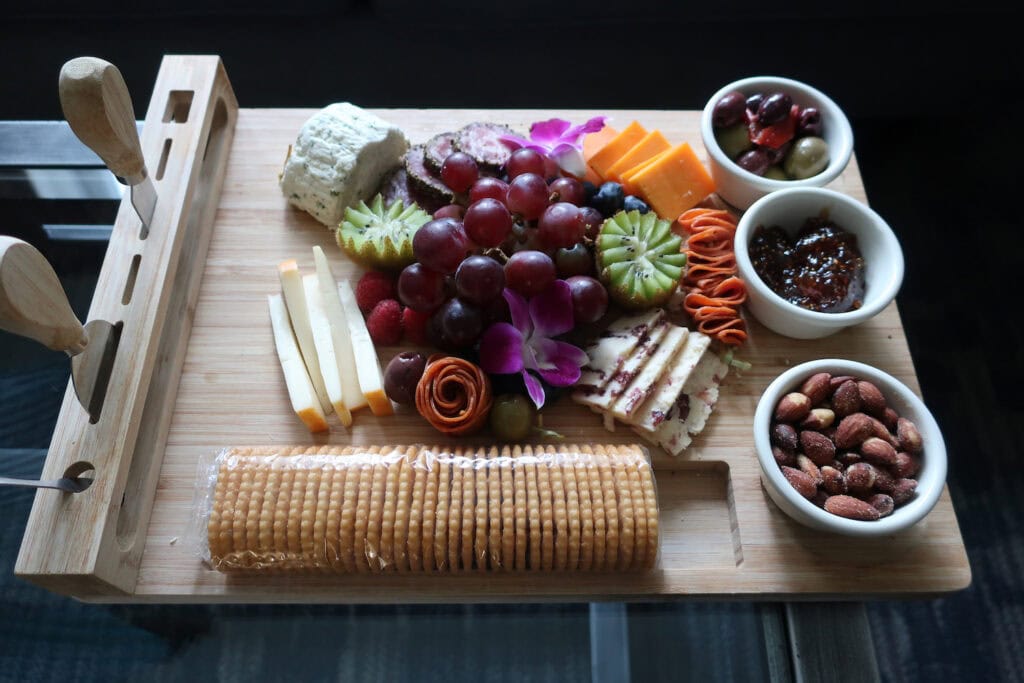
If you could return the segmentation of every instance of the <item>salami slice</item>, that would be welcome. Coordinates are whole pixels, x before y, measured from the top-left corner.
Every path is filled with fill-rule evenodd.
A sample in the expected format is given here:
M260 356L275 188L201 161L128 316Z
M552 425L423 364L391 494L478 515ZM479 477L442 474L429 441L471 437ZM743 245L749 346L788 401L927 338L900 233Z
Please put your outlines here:
M411 202L415 201L411 194L408 181L408 175L404 167L399 166L390 172L382 179L381 183L376 192L382 195L383 203L388 205L400 199L407 205Z
M483 122L475 122L467 125L458 131L454 143L454 148L469 155L479 164L486 167L499 168L507 162L512 150L499 139L504 135L515 135L514 131L502 125Z
M435 136L425 143L425 163L428 169L436 173L440 173L441 167L444 161L454 150L454 142L457 134L452 132L446 132Z
M405 155L405 166L411 186L420 194L445 204L452 202L454 198L453 194L438 176L431 172L425 163L425 145L417 145L410 148Z

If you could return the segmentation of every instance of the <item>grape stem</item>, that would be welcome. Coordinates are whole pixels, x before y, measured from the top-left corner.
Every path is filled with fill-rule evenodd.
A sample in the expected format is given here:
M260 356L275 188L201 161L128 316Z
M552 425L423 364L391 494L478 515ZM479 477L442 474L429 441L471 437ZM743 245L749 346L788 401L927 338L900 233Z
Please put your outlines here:
M483 255L487 256L496 260L503 265L508 262L509 258L500 248L494 247L483 250Z

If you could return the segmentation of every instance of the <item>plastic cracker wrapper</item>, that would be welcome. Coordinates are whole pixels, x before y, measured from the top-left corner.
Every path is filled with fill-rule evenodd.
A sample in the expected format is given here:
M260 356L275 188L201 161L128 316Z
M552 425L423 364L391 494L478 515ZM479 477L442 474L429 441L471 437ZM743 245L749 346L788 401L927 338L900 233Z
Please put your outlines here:
M504 572L622 572L651 570L659 552L659 514L654 477L647 449L636 445L558 445L475 448L424 446L346 447L257 447L228 449L201 464L193 537L197 554L221 572L306 572L338 574Z

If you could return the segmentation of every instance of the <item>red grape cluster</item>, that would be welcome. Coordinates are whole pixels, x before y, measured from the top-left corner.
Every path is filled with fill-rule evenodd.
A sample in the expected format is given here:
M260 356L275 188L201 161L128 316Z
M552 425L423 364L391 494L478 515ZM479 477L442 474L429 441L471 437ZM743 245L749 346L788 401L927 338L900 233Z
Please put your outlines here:
M427 327L428 338L439 347L452 350L472 347L489 324L508 320L510 314L502 293L506 286L528 299L547 289L557 277L568 279L573 296L575 318L578 323L593 323L605 314L608 298L604 287L593 277L594 259L588 242L596 236L604 219L600 211L586 205L585 187L577 178L561 175L557 165L548 156L526 148L513 151L500 177L483 176L475 160L461 151L450 154L441 167L441 179L456 194L457 202L443 207L414 234L413 249L417 262L403 269L398 281L398 297L406 306L431 317Z

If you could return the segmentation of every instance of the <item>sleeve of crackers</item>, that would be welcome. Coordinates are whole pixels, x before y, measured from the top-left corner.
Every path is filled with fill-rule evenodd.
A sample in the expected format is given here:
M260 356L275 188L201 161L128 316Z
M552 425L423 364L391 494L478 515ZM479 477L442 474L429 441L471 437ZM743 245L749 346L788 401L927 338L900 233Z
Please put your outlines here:
M659 510L652 467L646 449L637 445L558 445L493 448L402 446L247 447L226 449L214 460L197 517L202 525L200 555L215 569L225 573L254 572L345 574L559 572L633 572L653 569L659 552Z

